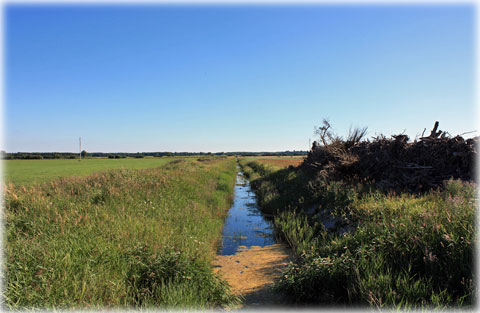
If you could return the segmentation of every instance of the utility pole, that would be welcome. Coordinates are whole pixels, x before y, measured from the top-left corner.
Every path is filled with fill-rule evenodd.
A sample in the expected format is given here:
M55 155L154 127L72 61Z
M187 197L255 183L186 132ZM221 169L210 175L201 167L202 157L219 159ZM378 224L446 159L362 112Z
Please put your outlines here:
M311 138L309 138L309 145L307 151L310 151L311 147Z
M82 152L81 143L81 137L79 137L79 160L81 160L81 150Z

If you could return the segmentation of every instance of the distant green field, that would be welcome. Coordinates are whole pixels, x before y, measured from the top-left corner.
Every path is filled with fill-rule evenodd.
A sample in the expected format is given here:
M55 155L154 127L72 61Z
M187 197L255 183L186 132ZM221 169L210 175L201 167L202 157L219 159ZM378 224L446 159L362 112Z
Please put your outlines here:
M31 184L37 182L42 182L54 179L59 177L78 176L85 176L93 173L107 170L124 168L129 169L136 169L151 168L163 165L177 158L174 157L150 158L132 158L118 159L96 158L89 158L81 160L75 159L32 160L9 160L3 161L4 175L4 180L6 183L23 184Z
M243 157L241 158L245 163L253 161L265 165L273 170L277 170L285 168L289 166L298 166L302 163L306 156L256 156L254 157Z

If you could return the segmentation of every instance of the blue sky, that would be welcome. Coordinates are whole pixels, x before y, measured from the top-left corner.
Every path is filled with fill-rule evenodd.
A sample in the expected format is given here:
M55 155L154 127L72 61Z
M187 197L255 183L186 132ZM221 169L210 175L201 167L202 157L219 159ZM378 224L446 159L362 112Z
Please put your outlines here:
M345 136L350 126L368 126L368 135L406 133L412 137L433 126L434 121L440 121L440 128L454 134L476 130L475 83L475 7L471 5L392 5L214 6L171 5L141 6L6 5L5 10L5 89L4 120L5 148L8 152L27 151L77 151L79 135L87 151L117 152L158 151L263 151L306 150L315 126L320 126L323 119L328 118L337 132Z

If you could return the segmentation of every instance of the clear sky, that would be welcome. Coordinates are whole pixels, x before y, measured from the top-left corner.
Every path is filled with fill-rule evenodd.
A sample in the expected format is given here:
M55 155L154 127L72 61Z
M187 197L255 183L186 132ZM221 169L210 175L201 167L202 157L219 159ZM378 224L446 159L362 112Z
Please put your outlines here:
M389 5L217 6L168 5L140 6L6 5L5 10L5 61L4 148L7 152L30 151L77 151L79 135L87 152L183 151L264 151L307 150L315 126L320 126L323 118L328 118L337 132L345 136L350 126L368 126L368 135L405 133L413 137L427 128L427 134L437 119L441 128L455 135L477 129L475 98L475 5Z

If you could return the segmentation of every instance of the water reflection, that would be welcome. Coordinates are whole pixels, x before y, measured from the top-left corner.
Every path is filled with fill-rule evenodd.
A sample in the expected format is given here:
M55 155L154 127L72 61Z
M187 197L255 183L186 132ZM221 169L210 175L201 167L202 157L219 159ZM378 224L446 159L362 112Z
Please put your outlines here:
M245 179L242 172L238 172L234 191L235 195L234 201L226 219L223 230L223 235L222 244L220 248L219 254L224 255L230 255L235 254L239 246L247 246L245 247L257 246L264 247L275 243L274 231L271 222L265 219L258 208L255 195L251 189L248 180Z

